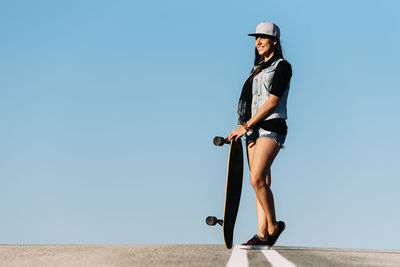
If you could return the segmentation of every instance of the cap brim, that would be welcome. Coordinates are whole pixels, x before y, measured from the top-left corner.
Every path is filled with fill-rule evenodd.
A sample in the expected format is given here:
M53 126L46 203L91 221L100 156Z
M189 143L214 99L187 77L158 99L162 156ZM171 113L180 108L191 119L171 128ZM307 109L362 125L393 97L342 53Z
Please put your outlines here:
M248 36L258 37L258 36L262 37L266 37L269 38L267 37L274 38L276 37L271 35L259 33L251 33L253 34L248 34Z

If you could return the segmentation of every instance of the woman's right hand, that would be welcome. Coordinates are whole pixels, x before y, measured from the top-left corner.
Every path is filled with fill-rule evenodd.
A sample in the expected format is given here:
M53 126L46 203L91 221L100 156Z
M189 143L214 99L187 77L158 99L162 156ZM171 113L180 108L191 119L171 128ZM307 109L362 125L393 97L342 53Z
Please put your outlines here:
M241 137L247 133L247 130L243 127L245 126L240 126L239 128L232 130L227 138L229 140L230 140L234 139L234 141L238 141Z

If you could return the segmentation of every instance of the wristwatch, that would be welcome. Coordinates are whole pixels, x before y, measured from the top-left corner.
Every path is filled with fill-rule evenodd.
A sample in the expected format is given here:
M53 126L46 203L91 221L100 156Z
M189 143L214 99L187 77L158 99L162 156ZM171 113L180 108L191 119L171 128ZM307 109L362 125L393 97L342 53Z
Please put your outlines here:
M247 122L243 123L242 125L245 129L247 132L251 130L251 127L248 126Z

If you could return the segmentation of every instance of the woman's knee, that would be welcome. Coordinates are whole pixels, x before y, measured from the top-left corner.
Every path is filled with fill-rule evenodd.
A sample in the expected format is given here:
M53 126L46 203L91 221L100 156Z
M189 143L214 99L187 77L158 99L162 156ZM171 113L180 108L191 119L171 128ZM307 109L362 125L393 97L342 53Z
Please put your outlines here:
M251 172L250 170L250 181L252 185L255 190L268 186L266 177L262 173L256 172Z

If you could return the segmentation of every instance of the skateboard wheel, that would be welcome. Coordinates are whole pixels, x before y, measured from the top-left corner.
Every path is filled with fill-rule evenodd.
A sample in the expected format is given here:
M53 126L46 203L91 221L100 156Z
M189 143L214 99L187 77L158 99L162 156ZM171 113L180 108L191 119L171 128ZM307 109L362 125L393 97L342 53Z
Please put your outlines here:
M222 137L216 136L213 140L214 145L219 146L223 146L226 142L226 140Z
M206 221L207 225L208 225L212 226L217 224L218 223L218 219L216 217L212 216L208 216L206 219Z

